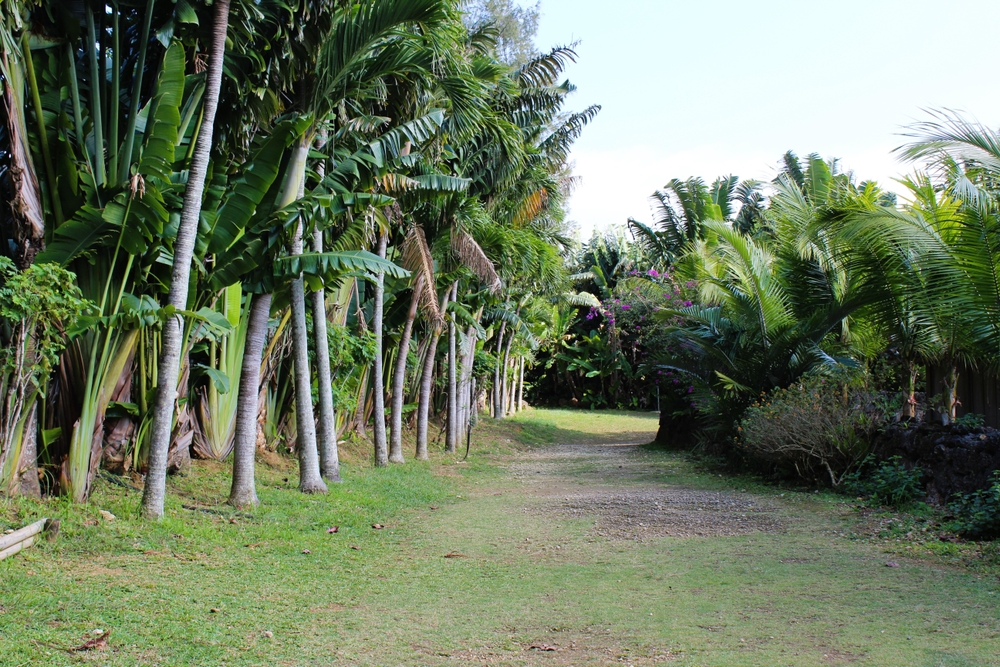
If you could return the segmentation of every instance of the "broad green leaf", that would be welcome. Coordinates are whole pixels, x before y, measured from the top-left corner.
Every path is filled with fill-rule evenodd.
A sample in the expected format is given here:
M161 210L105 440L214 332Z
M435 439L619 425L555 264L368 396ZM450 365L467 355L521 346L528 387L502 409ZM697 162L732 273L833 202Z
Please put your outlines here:
M156 176L168 182L173 172L174 151L178 143L178 131L181 121L180 108L183 96L185 78L184 74L185 66L184 48L179 42L173 41L165 53L157 83L152 116L147 123L146 138L139 167L140 173Z

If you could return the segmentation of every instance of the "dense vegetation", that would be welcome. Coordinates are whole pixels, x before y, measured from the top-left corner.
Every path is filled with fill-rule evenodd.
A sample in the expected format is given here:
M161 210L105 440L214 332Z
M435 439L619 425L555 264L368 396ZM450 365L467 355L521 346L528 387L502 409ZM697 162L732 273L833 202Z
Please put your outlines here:
M709 185L700 179L673 180L653 195L654 223L629 220L628 227L596 235L574 255L576 285L601 297L600 308L564 308L551 321L551 332L530 375L536 400L557 394L585 406L661 408L661 438L684 447L695 446L757 468L838 486L845 475L856 473L872 451L874 436L889 422L924 416L945 424L974 425L971 414L960 418L958 379L964 368L989 376L1000 368L1000 288L997 240L1000 236L1000 134L948 112L914 126L898 155L915 163L916 171L902 182L907 194L900 200L873 183L839 171L837 162L785 153L779 175L770 184L721 177ZM924 395L924 368L940 368L944 389L935 395Z
M509 2L459 3L453 0L259 0L123 0L118 2L14 0L0 4L3 85L2 182L3 285L0 295L4 403L0 409L0 488L4 493L61 494L85 502L100 468L144 475L144 515L162 515L167 471L184 468L190 456L233 461L232 504L255 505L254 458L257 449L297 454L302 492L322 492L339 479L338 440L351 432L372 433L375 464L402 463L404 422L416 426L415 458L426 458L434 433L428 419L441 416L447 450L454 451L487 391L497 418L521 407L524 357L536 341L523 316L532 302L568 299L562 256L568 245L562 204L570 183L568 149L600 107L571 112L565 106L574 87L560 76L575 54L568 46L538 54L530 45L538 10L510 11Z

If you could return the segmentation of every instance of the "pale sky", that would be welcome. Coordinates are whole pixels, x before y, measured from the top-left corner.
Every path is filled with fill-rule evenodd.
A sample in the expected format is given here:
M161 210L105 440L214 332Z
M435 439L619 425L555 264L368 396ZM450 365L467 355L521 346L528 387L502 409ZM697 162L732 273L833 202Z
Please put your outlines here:
M898 136L907 124L927 117L923 109L955 108L993 128L1000 127L1000 84L995 77L996 31L1000 23L1000 3L995 0L756 0L541 0L542 15L536 42L540 49L579 40L579 62L566 72L579 91L569 99L573 110L598 102L604 108L576 145L572 156L582 183L570 201L570 218L579 224L584 239L594 230L625 223L629 216L649 221L648 195L671 179L700 176L709 182L724 173L765 180L773 179L781 154L790 149L802 156L812 152L841 159L842 168L854 170L859 180L873 179L894 190L891 180L911 170L889 153L905 139Z

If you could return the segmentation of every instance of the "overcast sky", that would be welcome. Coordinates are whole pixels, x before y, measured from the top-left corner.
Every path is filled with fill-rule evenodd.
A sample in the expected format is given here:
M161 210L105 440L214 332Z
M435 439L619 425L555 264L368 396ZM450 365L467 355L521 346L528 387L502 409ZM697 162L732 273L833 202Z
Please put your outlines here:
M908 123L926 118L923 108L959 109L993 128L1000 126L1000 85L996 78L996 31L1000 23L1000 1L987 0L841 0L832 3L809 0L542 0L537 45L542 49L579 40L579 62L568 70L568 78L579 87L570 104L577 110L598 102L604 110L576 144L573 155L582 184L571 199L571 218L579 224L583 236L633 217L649 220L648 196L672 178L703 177L707 182L722 174L770 180L784 151L838 158L862 180L874 179L893 190L891 179L910 170L889 153L904 140L898 135Z

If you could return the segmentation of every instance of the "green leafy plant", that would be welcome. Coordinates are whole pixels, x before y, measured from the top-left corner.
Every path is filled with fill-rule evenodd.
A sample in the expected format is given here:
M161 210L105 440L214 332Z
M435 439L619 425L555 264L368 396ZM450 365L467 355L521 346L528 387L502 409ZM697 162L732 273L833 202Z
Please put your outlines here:
M968 413L957 418L953 422L955 425L970 429L975 429L983 427L985 423L985 419L984 415L972 413Z
M982 489L969 494L957 494L949 505L949 510L955 517L948 527L963 536L975 539L991 539L1000 537L1000 471L994 471L991 480L991 486L987 489Z
M845 476L842 487L846 493L866 497L869 503L876 506L903 507L910 504L923 494L922 480L923 471L919 466L906 467L899 456L894 456L877 464L872 457L868 457L857 470Z
M21 450L27 438L36 438L36 433L25 427L39 397L44 395L44 386L66 343L66 330L73 326L89 305L82 297L73 274L53 264L36 264L19 273L10 259L0 257L0 327L0 391L3 397L0 407L0 492L6 491L16 477Z

